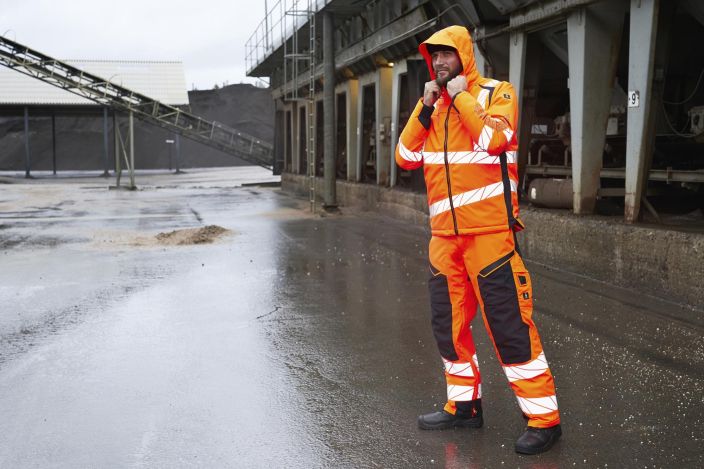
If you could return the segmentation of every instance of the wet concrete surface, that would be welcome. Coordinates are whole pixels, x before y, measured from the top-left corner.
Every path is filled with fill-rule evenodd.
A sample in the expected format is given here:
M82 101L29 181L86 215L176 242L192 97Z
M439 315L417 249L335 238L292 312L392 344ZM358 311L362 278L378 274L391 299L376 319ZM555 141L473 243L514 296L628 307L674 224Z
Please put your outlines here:
M89 467L343 467L347 468L474 467L703 467L704 428L704 324L702 313L532 264L537 322L555 378L563 419L563 439L548 453L530 458L513 453L513 444L525 425L479 320L474 328L483 380L484 428L426 433L416 428L417 414L442 407L445 397L442 368L430 328L426 279L427 229L367 214L310 215L306 203L267 187L235 187L263 176L255 171L245 176L233 169L176 176L142 176L139 192L109 191L101 179L17 182L0 187L0 468ZM162 245L156 234L217 224L230 231L210 244Z

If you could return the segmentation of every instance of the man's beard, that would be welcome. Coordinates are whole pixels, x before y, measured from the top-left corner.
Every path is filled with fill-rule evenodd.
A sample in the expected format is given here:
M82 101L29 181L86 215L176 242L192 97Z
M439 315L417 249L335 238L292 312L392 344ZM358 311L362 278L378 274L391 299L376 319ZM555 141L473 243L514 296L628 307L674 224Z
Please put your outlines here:
M449 72L447 76L443 78L438 77L438 73L437 69L435 72L436 74L436 78L435 80L438 85L442 88L445 88L448 82L459 75L461 73L461 69L458 67L457 69L447 71Z

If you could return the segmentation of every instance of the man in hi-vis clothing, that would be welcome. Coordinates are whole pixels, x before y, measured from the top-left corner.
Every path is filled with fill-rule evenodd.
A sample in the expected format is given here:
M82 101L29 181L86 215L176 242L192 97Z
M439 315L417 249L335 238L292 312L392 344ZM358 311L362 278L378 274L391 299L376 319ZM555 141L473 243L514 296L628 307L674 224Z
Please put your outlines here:
M445 366L448 400L442 411L421 415L418 420L419 427L426 430L482 426L481 379L470 325L478 306L482 308L484 322L501 364L528 424L527 431L516 441L516 452L534 454L548 450L561 435L560 420L553 380L532 315L532 290L530 277L518 251L514 233L524 228L518 214L516 153L517 97L511 84L482 77L476 69L471 38L466 27L452 26L435 33L418 47L429 67L431 79L401 134L395 156L398 166L408 170L423 167L427 190L432 237L429 246L430 274L429 283L433 332Z

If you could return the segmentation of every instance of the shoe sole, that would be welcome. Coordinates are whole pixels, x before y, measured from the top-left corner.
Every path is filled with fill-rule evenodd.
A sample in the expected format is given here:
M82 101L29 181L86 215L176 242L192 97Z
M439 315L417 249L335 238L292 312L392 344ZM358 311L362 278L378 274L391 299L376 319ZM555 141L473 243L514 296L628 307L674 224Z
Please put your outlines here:
M548 450L560 439L561 433L555 435L550 438L546 444L538 448L520 447L516 444L515 449L516 453L528 455L532 455L539 454Z
M444 430L456 428L481 428L483 425L483 420L472 420L460 422L455 422L439 424L435 425L428 424L418 419L418 427L423 430Z

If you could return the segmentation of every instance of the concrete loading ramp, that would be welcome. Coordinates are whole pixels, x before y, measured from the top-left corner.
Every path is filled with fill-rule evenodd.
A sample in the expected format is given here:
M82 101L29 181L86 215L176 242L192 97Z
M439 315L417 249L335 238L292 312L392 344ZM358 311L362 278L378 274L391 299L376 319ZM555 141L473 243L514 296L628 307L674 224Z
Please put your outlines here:
M124 141L118 130L116 137L116 154L121 153L130 172L130 184L134 186L133 171L134 167L133 132L133 116L137 118L260 166L270 168L272 163L273 146L245 133L216 122L211 122L174 106L168 105L130 89L33 50L28 47L0 36L0 63L14 70L88 99L99 104L128 114L130 124ZM118 165L121 158L116 158ZM120 169L119 165L117 169L119 175Z

